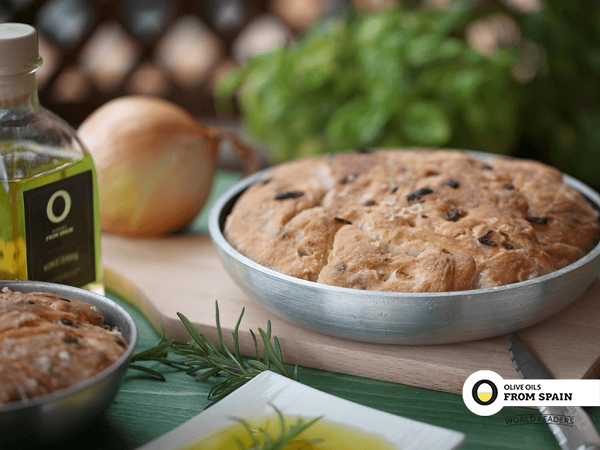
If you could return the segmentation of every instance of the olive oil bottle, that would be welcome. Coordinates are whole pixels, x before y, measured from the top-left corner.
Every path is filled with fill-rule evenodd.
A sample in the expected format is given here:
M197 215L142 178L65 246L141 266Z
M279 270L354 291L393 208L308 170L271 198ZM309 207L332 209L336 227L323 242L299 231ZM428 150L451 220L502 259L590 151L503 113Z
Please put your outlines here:
M72 127L39 104L35 74L42 62L38 52L37 32L32 26L16 23L2 23L0 27L0 279L11 280L15 279L44 281L81 287L102 293L97 182L94 164L91 157L77 137Z

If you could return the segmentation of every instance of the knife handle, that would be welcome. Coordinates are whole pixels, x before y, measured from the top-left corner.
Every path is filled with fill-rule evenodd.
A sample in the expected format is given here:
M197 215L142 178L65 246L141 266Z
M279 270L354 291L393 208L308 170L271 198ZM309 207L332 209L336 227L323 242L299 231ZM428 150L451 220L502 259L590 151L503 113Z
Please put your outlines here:
M558 442L562 450L600 450L600 436L594 424L587 413L581 407L573 406L547 406L538 408L543 415L558 416L565 416L574 418L572 426L566 425L559 425L552 423L547 423Z

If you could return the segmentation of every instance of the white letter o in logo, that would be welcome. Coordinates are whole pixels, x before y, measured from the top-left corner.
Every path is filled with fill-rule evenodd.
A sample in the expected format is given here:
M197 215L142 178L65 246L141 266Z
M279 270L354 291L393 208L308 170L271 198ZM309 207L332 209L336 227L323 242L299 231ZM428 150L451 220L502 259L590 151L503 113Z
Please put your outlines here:
M46 211L48 219L53 223L58 223L62 221L66 218L70 211L71 207L71 198L68 192L64 190L58 190L51 196L48 202ZM53 208L54 202L58 197L62 197L65 203L64 211L58 216L54 215Z

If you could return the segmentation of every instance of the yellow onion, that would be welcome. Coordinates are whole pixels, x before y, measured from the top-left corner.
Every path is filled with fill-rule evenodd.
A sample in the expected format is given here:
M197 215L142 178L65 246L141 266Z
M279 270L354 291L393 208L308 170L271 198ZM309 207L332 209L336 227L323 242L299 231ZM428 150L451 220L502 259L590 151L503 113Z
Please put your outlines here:
M132 236L159 236L181 229L190 223L203 207L210 192L215 172L219 142L225 135L217 128L207 128L198 123L195 118L184 109L173 103L163 99L149 96L124 96L108 102L99 108L86 118L78 130L79 136L92 155L97 170L101 228L103 232ZM243 151L248 162L251 158L250 151L236 142L239 150Z

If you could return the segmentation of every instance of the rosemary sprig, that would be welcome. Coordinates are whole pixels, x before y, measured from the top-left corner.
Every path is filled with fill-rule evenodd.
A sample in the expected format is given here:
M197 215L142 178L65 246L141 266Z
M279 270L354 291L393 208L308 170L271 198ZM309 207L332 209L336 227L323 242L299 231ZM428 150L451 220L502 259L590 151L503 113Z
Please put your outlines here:
M137 353L132 356L129 368L142 371L165 381L165 377L159 372L136 363L143 361L151 361L167 365L178 370L184 370L191 375L195 374L196 381L205 381L216 376L223 379L209 391L209 400L218 401L264 371L271 370L291 379L298 380L298 370L296 365L292 372L284 362L279 340L271 334L271 322L268 320L266 331L259 327L258 332L263 344L263 358L260 357L258 340L255 333L250 330L254 345L254 358L246 361L241 357L239 338L239 329L245 310L242 310L232 334L234 346L233 353L225 343L221 327L218 302L215 302L216 314L216 324L219 348L204 334L199 332L197 328L181 313L176 313L184 325L190 337L188 344L178 344L173 340L165 340L163 328L159 344L151 348ZM172 351L184 358L169 360L168 355Z
M241 440L236 437L233 438L240 450L284 450L288 444L316 422L322 418L318 417L307 421L301 417L297 417L294 423L288 427L284 416L275 406L271 405L275 410L279 424L279 435L276 437L271 437L265 429L261 428L256 428L246 421L242 419L236 419L244 428L248 433L252 441L251 447L246 447ZM309 445L311 449L313 445L323 441L323 439L313 440L303 440L302 444Z
M148 374L157 378L162 381L167 381L163 374L147 367L135 363L145 361L152 361L171 366L179 370L184 370L185 366L176 361L168 359L167 357L175 342L175 339L167 340L165 338L165 334L164 329L161 325L161 337L157 345L151 348L135 353L130 359L129 368L147 373Z

